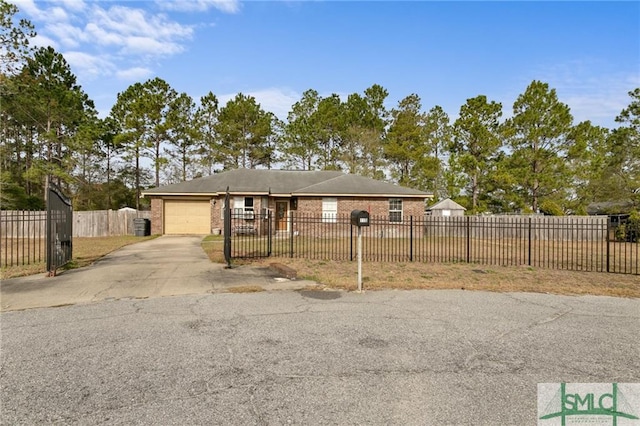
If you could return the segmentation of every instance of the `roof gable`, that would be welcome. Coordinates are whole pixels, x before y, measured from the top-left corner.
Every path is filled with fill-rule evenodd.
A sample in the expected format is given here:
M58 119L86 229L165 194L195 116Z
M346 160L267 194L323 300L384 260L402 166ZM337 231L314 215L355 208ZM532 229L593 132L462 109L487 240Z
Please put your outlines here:
M356 175L344 174L313 185L296 190L292 195L361 195L384 196L422 196L426 198L430 195L422 191L404 187Z
M435 204L427 208L428 212L430 210L467 210L463 206L448 198L443 200L442 200Z

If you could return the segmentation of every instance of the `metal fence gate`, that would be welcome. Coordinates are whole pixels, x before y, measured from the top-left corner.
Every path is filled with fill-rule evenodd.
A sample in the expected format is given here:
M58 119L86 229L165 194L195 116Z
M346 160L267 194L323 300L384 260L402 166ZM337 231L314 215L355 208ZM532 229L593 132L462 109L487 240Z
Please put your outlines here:
M273 233L274 226L271 212L268 211L264 213L229 213L229 219L230 226L227 235L230 235L230 252L231 258L253 258L268 257L272 255L273 240L279 237Z
M47 197L47 232L46 230L47 269L49 276L55 276L57 269L66 264L72 259L72 231L73 215L71 201L62 193L60 189L50 182L48 182L46 191Z

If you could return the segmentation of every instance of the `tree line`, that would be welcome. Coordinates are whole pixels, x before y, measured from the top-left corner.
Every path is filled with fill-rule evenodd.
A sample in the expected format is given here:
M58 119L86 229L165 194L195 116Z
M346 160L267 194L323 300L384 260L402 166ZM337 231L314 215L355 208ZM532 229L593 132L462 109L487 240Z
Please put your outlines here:
M198 99L177 91L159 77L136 83L120 93L107 118L99 118L93 102L82 89L64 56L50 47L31 49L28 41L36 34L29 21L14 22L18 7L0 0L0 40L2 51L0 79L1 167L1 209L42 209L45 177L49 177L71 195L75 209L83 210L141 206L140 191L145 188L178 182L234 168L287 168L303 170L338 170L383 180L434 193L436 199L451 198L466 206L470 213L541 212L548 214L584 214L589 203L608 202L627 210L640 210L640 87L630 92L629 105L616 117L617 127L609 130L586 121L575 123L569 107L558 99L556 91L545 82L534 81L515 99L509 119L503 119L504 105L481 95L468 99L460 108L458 118L452 121L442 107L436 105L425 112L419 95L409 94L389 110L385 105L390 93L377 83L363 91L342 98L336 94L322 96L314 89L305 91L283 120L264 110L254 97L240 93L223 105L212 92Z

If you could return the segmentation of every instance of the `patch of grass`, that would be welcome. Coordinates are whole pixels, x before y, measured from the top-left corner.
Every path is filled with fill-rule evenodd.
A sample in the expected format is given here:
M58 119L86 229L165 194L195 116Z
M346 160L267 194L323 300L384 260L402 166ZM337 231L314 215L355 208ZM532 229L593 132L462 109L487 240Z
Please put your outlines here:
M309 274L311 275L307 275L301 276L301 279L306 280L318 282L320 282L320 278L318 275L314 274Z
M224 236L220 235L209 235L204 238L201 243L201 247L205 253L213 263L227 264L224 256ZM241 259L233 259L233 265L238 266L252 263L251 260Z
M246 285L244 286L238 286L229 288L227 291L231 293L252 293L265 291L261 286L253 285Z
M640 298L640 276L597 272L583 272L534 268L526 266L494 266L487 270L484 265L461 263L430 263L408 262L400 264L396 262L363 262L363 272L368 278L364 286L364 290L393 289L460 289L505 292L529 292L574 295L598 295L619 297ZM332 261L325 265L320 265L321 261L302 259L279 258L279 261L297 271L298 275L317 282L334 289L355 290L357 286L357 263L346 261L342 262ZM473 272L481 268L485 273ZM266 261L260 260L253 263L258 264Z
M33 275L42 273L44 274L46 270L46 262L41 262L28 265L20 265L16 266L4 267L0 270L0 278L5 279L24 276Z
M203 250L207 255L211 261L215 263L225 263L224 252L224 239L222 236L210 235L205 237L202 241L201 246Z
M129 236L98 237L86 238L77 237L73 239L73 259L62 269L72 269L87 266L104 256L119 248L132 244L159 237L156 235L147 237ZM5 279L22 276L32 275L46 272L46 262L41 262L36 264L15 266L2 268L2 278Z
M209 235L205 237L202 242L204 243L217 242L224 242L224 236L222 235Z

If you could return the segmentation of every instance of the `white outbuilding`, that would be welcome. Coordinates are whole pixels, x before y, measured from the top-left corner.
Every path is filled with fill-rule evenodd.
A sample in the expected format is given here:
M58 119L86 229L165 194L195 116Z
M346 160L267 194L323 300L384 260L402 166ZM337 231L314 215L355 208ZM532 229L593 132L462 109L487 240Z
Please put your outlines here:
M447 198L431 206L426 209L426 214L434 216L464 216L465 208L451 199Z

